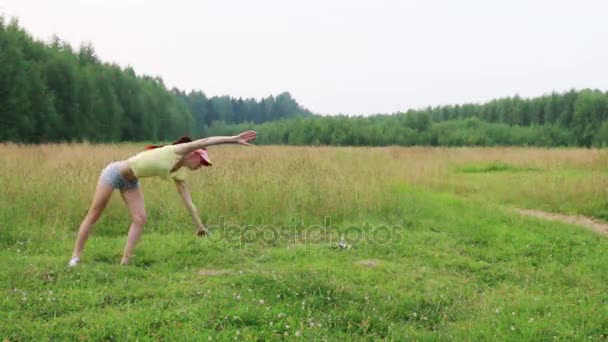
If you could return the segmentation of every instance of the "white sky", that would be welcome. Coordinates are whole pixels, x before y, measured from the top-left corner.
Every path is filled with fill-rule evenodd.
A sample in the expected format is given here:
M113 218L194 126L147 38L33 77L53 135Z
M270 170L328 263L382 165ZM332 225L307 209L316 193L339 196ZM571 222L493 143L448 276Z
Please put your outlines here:
M428 106L486 101L495 98L516 95L528 97L575 88L598 88L608 91L608 1L563 0L451 0L402 1L312 0L303 1L275 0L174 1L114 0L0 0L0 14L18 17L21 25L36 38L48 41L54 33L77 48L83 42L91 42L102 60L125 66L130 65L139 73L162 77L168 87L175 86L184 90L201 89L209 96L218 95L258 98L288 90L304 107L321 114L356 114L389 113Z

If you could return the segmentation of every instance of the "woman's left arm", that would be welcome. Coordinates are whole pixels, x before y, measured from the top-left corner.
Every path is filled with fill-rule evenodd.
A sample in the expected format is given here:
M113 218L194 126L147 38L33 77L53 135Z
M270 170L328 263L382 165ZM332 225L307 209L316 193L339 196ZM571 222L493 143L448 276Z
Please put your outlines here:
M182 198L186 206L194 224L196 225L197 229L196 235L201 236L206 236L208 233L207 229L205 228L198 215L196 208L193 203L191 197L190 193L187 187L185 182L181 180L175 180L175 182L178 192Z
M256 132L252 130L248 130L241 133L235 136L221 136L209 137L195 140L191 142L175 145L175 152L180 155L185 155L195 150L208 147L209 146L223 144L239 144L249 146L251 141L255 140L257 136Z

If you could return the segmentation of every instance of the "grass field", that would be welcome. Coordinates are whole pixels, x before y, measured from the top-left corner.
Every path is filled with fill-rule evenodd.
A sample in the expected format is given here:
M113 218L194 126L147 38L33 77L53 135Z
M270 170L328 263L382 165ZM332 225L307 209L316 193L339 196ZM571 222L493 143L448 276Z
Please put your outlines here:
M87 209L100 171L110 160L123 159L140 150L139 144L18 146L0 144L0 340L240 340L294 338L317 340L605 340L608 335L608 247L606 237L581 227L519 216L513 208L528 208L608 219L608 152L603 150L494 148L445 148L217 147L210 150L215 165L189 177L188 182L204 222L212 228L211 238L198 238L173 184L167 181L143 179L148 221L131 266L118 266L126 236L129 216L117 193L96 226L79 267L67 269L77 227ZM338 248L342 236L349 248Z

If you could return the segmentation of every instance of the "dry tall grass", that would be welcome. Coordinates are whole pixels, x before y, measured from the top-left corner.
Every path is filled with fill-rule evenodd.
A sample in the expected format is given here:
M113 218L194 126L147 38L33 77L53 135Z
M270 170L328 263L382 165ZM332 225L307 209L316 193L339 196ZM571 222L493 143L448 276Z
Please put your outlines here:
M384 221L396 221L416 206L407 195L408 191L416 188L448 192L520 206L557 211L574 212L602 217L608 213L605 209L608 179L606 175L608 152L601 150L574 149L488 148L451 148L397 147L375 148L258 146L249 148L234 146L220 146L209 149L214 166L191 174L188 180L194 199L206 223L215 225L221 215L228 223L249 224L284 223L291 218L303 219L311 223L322 222L325 216L331 216L333 222L353 222L363 218ZM2 228L17 232L36 232L39 236L60 238L75 230L89 204L100 171L109 161L125 159L141 150L140 144L97 145L81 144L54 144L34 146L3 144L0 148L0 215ZM150 222L147 228L162 231L193 228L171 181L144 178L142 182ZM128 217L119 196L115 195L100 224L104 225L99 234L124 234ZM511 168L502 172L483 172L483 166L497 162L506 164ZM469 165L482 166L481 172L460 172Z

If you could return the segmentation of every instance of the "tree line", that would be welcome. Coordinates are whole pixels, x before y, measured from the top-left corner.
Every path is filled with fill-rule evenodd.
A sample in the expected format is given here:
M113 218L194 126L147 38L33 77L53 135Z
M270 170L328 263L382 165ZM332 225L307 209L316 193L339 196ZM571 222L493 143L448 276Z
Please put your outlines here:
M251 128L259 131L258 143L267 144L374 146L395 145L489 146L494 145L559 146L605 146L608 142L608 93L593 89L575 90L528 99L517 96L498 99L487 103L432 107L387 115L360 117L315 115L296 102L288 92L258 100L218 96L208 98L202 91L186 91L166 88L161 78L136 74L132 68L101 62L91 45L83 45L76 49L55 37L49 44L34 40L14 19L7 23L0 15L0 141L28 142L83 141L101 142L170 140L182 135L224 135Z
M101 62L91 45L83 45L75 49L55 36L50 43L36 41L13 19L8 23L0 15L0 141L26 142L30 143L64 141L116 142L120 141L169 140L181 135L204 135L207 127L215 121L238 123L246 121L258 123L284 118L308 115L312 113L301 107L288 92L258 100L252 99L237 99L227 96L207 98L202 91L193 91L187 94L179 89L167 89L161 78L136 74L132 67L122 68L115 64Z
M563 93L557 93L530 99L523 99L518 96L494 100L487 103L432 107L389 115L375 115L366 117L332 116L313 116L269 122L257 125L248 124L232 125L220 122L210 126L207 134L225 134L252 127L258 131L258 144L378 146L392 145L475 146L515 145L522 146L595 146L602 147L608 145L608 93L597 90L586 89L578 91L573 90Z

